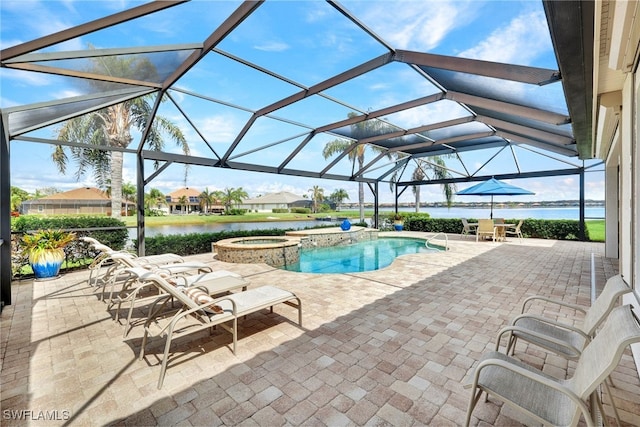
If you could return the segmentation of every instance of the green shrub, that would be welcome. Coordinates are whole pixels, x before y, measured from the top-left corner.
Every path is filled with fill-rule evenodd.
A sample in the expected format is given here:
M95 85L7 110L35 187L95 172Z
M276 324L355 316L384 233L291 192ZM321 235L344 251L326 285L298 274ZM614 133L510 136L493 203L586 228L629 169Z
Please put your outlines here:
M272 211L272 213L288 213L289 211L288 209L284 208L273 208Z
M283 236L287 231L291 231L294 229L263 229L261 230L246 230L226 231L211 233L195 233L172 235L160 235L145 238L145 255L153 255L171 252L183 256L192 255L211 252L211 243L230 238L260 236ZM136 238L133 241L136 251L138 247L138 242Z
M525 219L521 228L524 237L561 240L578 240L580 235L579 228L579 221L575 220L555 220ZM411 231L440 232L456 234L460 234L463 228L461 220L456 218L434 218L424 217L425 214L404 214L404 229ZM505 219L505 223L510 223L517 224L520 219ZM588 229L585 228L585 239L589 241ZM468 218L469 222L477 222L477 219L472 218Z
M247 211L247 209L232 208L234 209L230 209L224 213L227 215L244 215Z
M292 213L303 214L309 214L311 213L311 209L309 208L299 207L295 207L290 210Z

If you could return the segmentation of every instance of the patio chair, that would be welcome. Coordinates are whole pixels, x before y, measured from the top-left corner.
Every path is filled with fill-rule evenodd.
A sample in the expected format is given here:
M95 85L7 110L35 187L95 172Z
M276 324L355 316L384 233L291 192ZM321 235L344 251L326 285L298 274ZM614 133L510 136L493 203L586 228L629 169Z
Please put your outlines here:
M466 218L461 218L462 223L463 225L463 229L461 233L461 236L468 236L476 233L477 224L470 224Z
M492 219L479 219L478 224L476 231L476 243L480 237L486 238L487 237L491 237L494 242L496 239L496 230Z
M125 250L115 250L95 239L87 236L79 237L79 239L89 244L92 249L98 252L98 254L89 266L90 273L88 281L90 286L98 286L98 282L108 281L111 276L114 272L113 266L114 266L111 255L115 253L126 253L137 258L140 263L157 265L161 265L184 262L184 258L176 254L170 253L140 257ZM105 269L101 276L100 272L104 267Z
M205 291L209 295L218 295L228 293L234 290L246 291L249 282L240 275L226 270L221 270L193 275L188 275L182 274L173 276L160 269L158 270L149 270L164 278L167 282L175 286L188 287L196 287ZM140 281L137 275L131 275L126 281L123 286L114 299L116 301L110 305L117 305L115 317L115 321L119 323L119 317L121 308L124 303L129 303L129 307L123 335L123 339L127 336L132 327L132 319L134 308L137 303L158 299L159 295L157 286L148 281Z
M130 276L126 270L132 268L143 268L148 271L160 272L171 276L193 273L203 273L214 271L208 264L198 261L187 261L179 263L157 264L147 262L134 255L127 252L118 252L110 254L110 258L113 262L109 275L108 280L103 280L102 289L103 301L109 286L108 299L110 306L114 304L112 300L115 290L116 284L122 282L118 279L123 279L125 283Z
M596 329L603 323L616 304L620 296L632 291L620 274L608 279L603 290L588 309L580 306L541 296L533 296L524 300L522 307L522 314L513 319L510 325L503 328L498 332L495 350L499 350L501 341L504 334L508 336L505 354L514 353L517 340L520 339L543 348L570 360L578 359L582 351L596 333ZM554 304L561 307L568 307L584 314L582 322L575 325L571 325L538 315L525 313L528 304L538 300L543 301L548 304Z
M519 220L518 224L514 227L512 228L508 228L504 231L506 236L513 236L518 237L520 243L523 238L523 236L521 230L522 225L524 220Z
M605 322L601 332L588 345L581 354L576 364L573 376L567 380L555 378L516 359L499 352L489 352L481 358L472 376L472 392L464 425L469 426L472 413L483 392L524 413L545 425L576 426L582 416L588 426L595 426L594 413L597 409L604 416L603 405L595 392L598 386L603 384L619 363L624 350L631 344L640 342L640 322L634 314L630 305L615 308ZM590 407L587 400L593 396L598 408Z
M302 327L302 305L300 299L293 293L274 286L264 286L214 299L204 291L197 293L198 289L172 285L159 275L140 268L127 270L141 281L151 282L160 289L165 295L155 300L151 308L144 326L145 331L143 337L139 357L140 361L144 358L145 350L149 337L161 336L165 338L164 352L162 357L161 368L158 384L158 390L162 387L169 360L169 356L172 340L178 337L190 334L219 325L232 334L232 350L235 355L237 342L237 318L268 308L273 312L273 306L282 303L298 309L298 324ZM170 305L174 300L180 306L173 311Z

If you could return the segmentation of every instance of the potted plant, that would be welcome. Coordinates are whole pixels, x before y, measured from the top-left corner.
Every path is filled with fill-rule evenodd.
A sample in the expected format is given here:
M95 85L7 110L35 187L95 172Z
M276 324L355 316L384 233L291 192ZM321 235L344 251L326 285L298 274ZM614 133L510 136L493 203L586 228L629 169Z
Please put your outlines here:
M60 230L45 229L32 234L25 234L21 239L20 244L24 255L26 255L37 279L50 278L56 277L59 273L61 265L65 258L63 249L67 244L75 239L75 233L67 232Z
M402 231L403 229L403 216L396 212L393 217L394 223L394 229L397 231Z

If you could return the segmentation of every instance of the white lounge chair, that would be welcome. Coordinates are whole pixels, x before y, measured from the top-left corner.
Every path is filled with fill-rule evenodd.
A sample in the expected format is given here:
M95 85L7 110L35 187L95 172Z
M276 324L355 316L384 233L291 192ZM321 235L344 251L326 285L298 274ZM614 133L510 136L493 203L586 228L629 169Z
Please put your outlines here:
M171 344L172 340L176 337L193 333L219 325L232 334L233 341L232 350L235 355L237 340L237 318L268 308L273 312L273 306L282 303L298 309L298 324L302 327L302 305L300 300L294 293L272 286L264 286L243 292L235 293L215 299L208 296L206 292L196 293L189 293L195 288L188 288L172 285L159 275L140 268L126 270L131 274L135 276L140 280L152 283L160 289L165 295L154 302L151 308L147 319L139 357L140 361L144 358L145 350L149 336L165 336L165 343L161 366L158 388L162 387L168 363ZM179 306L176 310L170 309L173 301L178 302Z
M640 322L635 316L630 305L626 305L613 310L605 322L601 332L587 345L577 361L573 376L566 380L555 378L518 360L498 352L489 352L481 358L472 376L472 392L466 416L465 426L469 426L473 410L478 402L483 392L528 415L537 422L546 425L576 426L582 416L588 426L595 426L594 414L597 409L604 415L603 404L595 392L598 386L603 384L619 363L624 350L631 344L640 342ZM589 408L588 399L593 396L599 408Z
M99 254L97 255L89 266L90 273L88 282L90 286L98 286L98 283L103 283L110 280L111 277L115 272L113 261L111 255L115 253L125 253L137 258L140 264L163 265L184 262L184 258L176 254L171 253L138 257L130 252L123 250L115 250L95 239L87 236L83 236L78 239L90 244L88 245Z
M499 350L501 340L506 334L508 338L505 354L513 354L518 339L531 343L557 354L569 360L576 360L584 348L595 334L597 329L613 309L622 295L632 291L620 274L609 278L600 295L596 298L591 307L587 308L542 296L533 296L525 299L522 305L522 314L513 319L510 324L499 331L496 341L495 351ZM582 322L572 325L539 315L524 313L533 301L542 301L546 304L552 304L573 309L584 314Z
M209 295L219 295L235 290L246 291L249 282L240 275L226 270L222 270L192 275L181 274L172 276L161 270L150 270L164 278L169 283L175 286L184 287L196 287L202 289ZM157 286L151 282L147 281L140 281L137 275L131 275L123 285L122 289L117 294L111 306L117 304L115 320L119 322L119 315L123 303L129 303L129 307L123 335L123 338L127 336L132 326L132 316L136 303L144 302L157 299L159 295ZM141 297L147 291L149 291L150 295Z
M194 274L212 272L213 270L208 264L198 261L187 261L178 263L160 264L156 264L144 261L141 262L139 257L127 252L118 252L110 254L110 258L113 262L107 280L103 280L102 289L103 299L107 299L111 306L116 284L120 283L123 276L125 282L128 278L127 269L134 268L142 268L148 271L154 271L163 273L167 275ZM107 287L109 287L108 298L104 296L107 291Z

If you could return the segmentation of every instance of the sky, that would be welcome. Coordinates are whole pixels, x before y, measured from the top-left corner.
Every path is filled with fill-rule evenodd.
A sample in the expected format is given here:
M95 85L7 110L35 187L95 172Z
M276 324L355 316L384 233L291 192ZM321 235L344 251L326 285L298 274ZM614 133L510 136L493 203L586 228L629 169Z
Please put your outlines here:
M446 1L355 1L340 2L388 44L398 49L557 69L541 1ZM240 56L296 82L309 86L385 52L384 48L359 35L360 31L347 24L323 1L288 1L270 0L219 45L222 50ZM188 123L183 113L171 102L164 102L159 113L181 126L194 155L206 155L208 149L197 132L203 134L214 151L222 154L249 117L249 113L192 97L187 92L195 91L229 104L256 110L293 92L291 85L272 81L254 70L241 69L234 62L213 53L194 67L177 85L186 92L172 92L174 101L194 123ZM172 8L144 19L49 47L45 51L81 50L90 45L101 48L202 42L239 3L235 1L195 1L183 8ZM3 49L140 4L128 1L73 1L3 0L0 4L0 45ZM191 166L186 177L184 167L173 164L147 186L168 193L184 186L210 191L242 187L251 197L283 190L306 196L314 185L321 186L327 196L337 189L346 189L350 202L357 202L357 183ZM431 93L435 88L394 64L326 92L339 100L348 97L363 112ZM12 185L31 192L50 186L62 191L96 184L89 173L77 179L72 163L64 175L51 162L52 146L15 140L11 144ZM82 88L67 78L23 71L0 69L0 108L82 95ZM277 166L303 138L294 136L307 128L263 118L248 132L246 146L239 147L239 160ZM451 170L482 170L482 175L514 170L514 164L532 164L532 170L568 166L526 150L518 150L516 154L506 152L465 155L463 164L455 159L446 160ZM496 197L496 201L531 201L579 199L579 175L509 181L531 191L536 195ZM350 110L315 99L274 112L312 126L343 119ZM422 125L426 116L435 121L451 113L443 102L396 114L391 118L407 127ZM306 170L320 170L328 162L319 160L319 149L332 138L328 136L305 148L288 167ZM601 167L586 173L585 191L586 199L604 200L604 177ZM438 202L445 200L439 186L422 186L421 201ZM124 182L136 183L135 156L125 155ZM391 203L394 197L387 183L380 184L380 202ZM59 124L32 133L34 137L54 138ZM335 172L349 173L350 165L345 161L336 164ZM483 200L472 196L456 196L454 201L469 202ZM399 201L413 201L412 191L405 191ZM365 199L373 202L373 195L365 185ZM259 150L266 144L273 144L273 150ZM567 159L573 165L581 165L580 159ZM475 183L457 185L459 191ZM168 142L168 151L180 152ZM170 67L171 55L162 57ZM558 96L551 89L546 97Z

